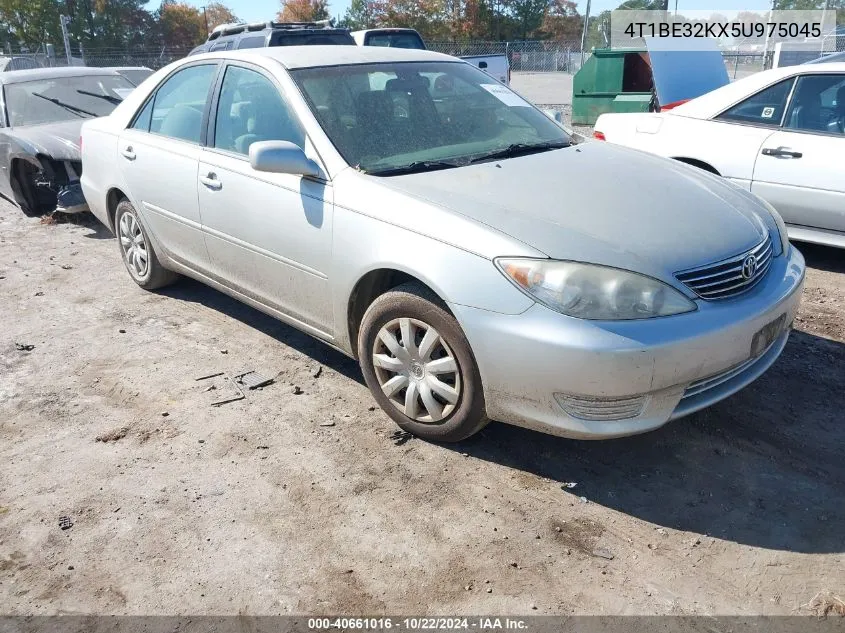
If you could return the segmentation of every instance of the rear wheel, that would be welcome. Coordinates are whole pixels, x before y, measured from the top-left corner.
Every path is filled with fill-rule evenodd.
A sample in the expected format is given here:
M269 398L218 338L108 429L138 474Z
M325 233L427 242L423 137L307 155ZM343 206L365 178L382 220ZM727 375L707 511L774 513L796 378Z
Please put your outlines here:
M141 287L148 290L153 290L171 284L178 278L177 274L163 267L158 259L146 232L134 208L129 201L125 199L118 203L115 215L115 225L119 246L124 263L132 279Z
M358 354L364 377L374 397L384 411L403 429L426 440L451 442L464 439L479 431L488 423L480 375L468 342L456 320L445 308L440 300L420 284L411 283L400 286L378 297L370 306L363 317L358 340Z

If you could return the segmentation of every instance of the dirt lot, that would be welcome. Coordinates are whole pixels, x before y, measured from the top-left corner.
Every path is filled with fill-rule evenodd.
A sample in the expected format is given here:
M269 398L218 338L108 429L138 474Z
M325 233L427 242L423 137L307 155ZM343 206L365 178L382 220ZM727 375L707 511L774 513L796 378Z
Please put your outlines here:
M372 402L355 363L317 342L196 282L185 281L157 295L137 289L121 266L116 242L90 218L78 224L44 225L0 201L0 490L0 603L6 613L224 614L329 613L360 614L584 613L605 614L805 614L818 591L845 591L845 443L845 256L841 251L803 246L810 266L801 318L780 362L754 385L718 406L638 438L590 443L564 440L497 424L459 446L436 446L403 436ZM276 383L229 405L209 406L225 389L219 378L196 382L205 374L244 369L279 374ZM61 530L60 517L67 517L73 526Z

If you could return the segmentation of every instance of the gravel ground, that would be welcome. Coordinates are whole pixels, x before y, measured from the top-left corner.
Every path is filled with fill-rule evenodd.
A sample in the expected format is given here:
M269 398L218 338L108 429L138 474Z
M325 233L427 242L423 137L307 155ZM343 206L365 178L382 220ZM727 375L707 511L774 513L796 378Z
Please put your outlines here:
M564 440L494 423L474 439L454 446L431 445L404 435L374 405L355 363L292 329L188 279L157 294L138 289L121 266L116 241L88 215L72 223L42 224L0 200L0 455L0 603L5 613L212 614L338 613L349 614L777 614L808 613L815 594L845 588L843 417L845 400L845 262L842 251L802 246L810 266L803 308L783 357L762 379L720 405L640 437L593 443ZM275 383L230 404L210 406L230 389L221 377L197 382L202 375L252 369L277 377Z
M513 72L509 86L533 103L537 104L555 106L571 106L572 100L572 89L573 75L561 72L555 73L539 73Z

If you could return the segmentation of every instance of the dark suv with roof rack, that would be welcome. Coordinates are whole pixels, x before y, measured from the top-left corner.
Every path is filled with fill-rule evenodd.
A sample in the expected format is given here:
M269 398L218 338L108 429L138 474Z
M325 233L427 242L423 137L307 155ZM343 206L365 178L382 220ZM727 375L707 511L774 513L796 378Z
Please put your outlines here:
M322 45L356 45L354 40L347 29L332 28L329 21L317 22L287 23L272 22L223 25L213 31L206 42L191 51L190 55L208 52L277 46Z

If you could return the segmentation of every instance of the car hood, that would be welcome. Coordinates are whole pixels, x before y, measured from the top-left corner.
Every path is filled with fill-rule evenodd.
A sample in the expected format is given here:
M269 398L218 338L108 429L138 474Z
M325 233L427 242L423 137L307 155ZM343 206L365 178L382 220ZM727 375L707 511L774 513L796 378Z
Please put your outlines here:
M755 246L767 235L766 222L757 214L766 210L752 197L720 178L684 164L626 148L596 141L567 148L460 168L380 178L383 185L492 227L554 258L598 263L665 277L673 272L721 260Z
M77 161L81 160L79 141L83 119L33 126L17 127L9 131L11 135L20 140L22 144L28 145L32 154L44 154L59 160L68 160Z

